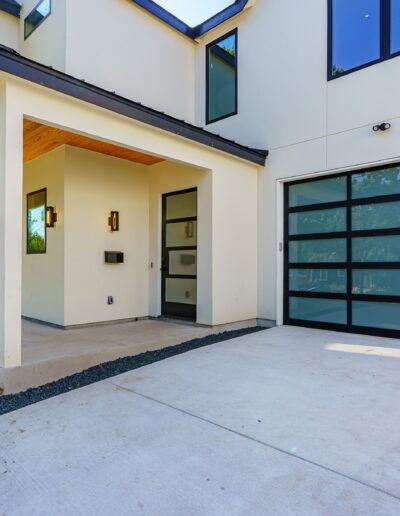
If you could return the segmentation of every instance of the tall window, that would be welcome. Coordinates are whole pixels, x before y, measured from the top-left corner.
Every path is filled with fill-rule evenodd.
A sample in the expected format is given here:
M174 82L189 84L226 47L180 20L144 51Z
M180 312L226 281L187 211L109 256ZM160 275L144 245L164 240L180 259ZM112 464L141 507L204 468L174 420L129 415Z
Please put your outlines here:
M332 79L373 64L390 58L400 54L400 0L329 0L329 65L328 76Z
M207 85L206 120L207 124L217 121L237 113L237 30L234 31L213 42L207 46L206 50L207 54Z
M27 195L27 254L40 254L46 252L46 212L47 190L45 189L31 193Z
M26 40L34 31L51 13L51 0L41 0L38 5L34 8L26 18L24 22L24 36Z

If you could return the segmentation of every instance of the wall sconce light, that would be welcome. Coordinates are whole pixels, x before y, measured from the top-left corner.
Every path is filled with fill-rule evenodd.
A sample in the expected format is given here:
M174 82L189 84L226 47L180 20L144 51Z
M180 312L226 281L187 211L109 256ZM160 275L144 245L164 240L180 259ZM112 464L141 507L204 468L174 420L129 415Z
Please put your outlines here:
M119 231L119 212L117 211L112 211L108 220L108 224L112 232L117 231Z
M374 132L383 131L389 130L391 128L391 124L389 123L383 122L383 123L373 126L373 130Z
M46 227L49 228L54 228L57 222L57 214L54 207L50 206L46 206Z

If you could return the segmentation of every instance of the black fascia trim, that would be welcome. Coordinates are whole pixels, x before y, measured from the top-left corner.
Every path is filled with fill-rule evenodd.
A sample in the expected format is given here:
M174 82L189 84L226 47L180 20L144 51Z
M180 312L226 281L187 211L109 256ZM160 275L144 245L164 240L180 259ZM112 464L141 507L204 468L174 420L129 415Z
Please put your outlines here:
M194 40L202 36L214 28L241 12L247 4L249 0L237 0L232 4L195 27L190 26L168 11L152 0L132 0L132 2L136 4L186 36Z
M20 13L22 8L23 7L14 0L0 0L0 10L1 10L9 14L18 18L20 18Z
M90 84L21 56L14 51L0 45L0 70L18 77L108 110L196 142L243 159L258 165L265 166L268 151L254 150L235 142L173 117Z

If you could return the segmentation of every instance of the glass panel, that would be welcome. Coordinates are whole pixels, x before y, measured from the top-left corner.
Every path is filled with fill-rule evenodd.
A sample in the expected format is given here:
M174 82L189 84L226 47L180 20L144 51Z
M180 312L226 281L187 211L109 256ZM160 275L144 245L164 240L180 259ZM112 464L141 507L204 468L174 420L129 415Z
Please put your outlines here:
M396 194L400 194L400 167L392 168L352 175L352 198L355 199L370 197Z
M363 302L359 301L354 301L352 304L353 320L353 325L358 326L363 326L384 329L400 330L400 303Z
M355 206L352 209L352 226L353 230L383 229L400 228L400 202L391 202L385 203Z
M196 283L197 283L195 279L183 279L167 278L166 281L166 292L165 296L167 302L188 304L192 305L196 305Z
M167 220L183 218L192 217L197 217L197 193L198 192L194 191L183 194L179 194L166 197L166 214Z
M380 0L332 0L332 75L339 75L344 72L376 60L380 58Z
M289 186L289 207L295 207L341 201L346 200L347 194L346 177L343 176L334 178L326 179L303 183L294 184Z
M197 251L169 251L169 275L186 275L195 276L197 273Z
M352 277L352 293L355 294L380 295L389 295L400 296L400 270L377 270L367 269L363 270L353 270Z
M233 34L213 45L208 48L208 72L209 76L208 83L208 120L212 121L227 115L233 114L236 110L236 34Z
M291 297L289 300L289 317L293 319L298 319L308 321L322 322L340 324L347 324L347 302L344 300L314 298L297 298Z
M289 263L312 263L325 262L329 263L346 262L347 254L346 243L346 239L327 239L323 240L315 240L295 241L289 242Z
M44 253L46 250L46 192L47 191L43 190L35 193L28 194L27 199L27 254Z
M400 235L393 236L353 238L352 242L353 262L396 262L400 261Z
M44 0L37 5L25 19L24 26L24 33L25 39L30 35L51 12L51 0Z
M336 209L321 210L293 213L289 214L289 235L323 233L341 231L346 231L346 208L338 208Z
M293 291L314 292L339 293L346 293L347 289L347 271L343 269L289 269L289 290Z
M166 226L166 247L180 247L197 246L197 221L191 221L189 222L167 223Z
M400 0L391 0L391 54L395 53L400 52Z

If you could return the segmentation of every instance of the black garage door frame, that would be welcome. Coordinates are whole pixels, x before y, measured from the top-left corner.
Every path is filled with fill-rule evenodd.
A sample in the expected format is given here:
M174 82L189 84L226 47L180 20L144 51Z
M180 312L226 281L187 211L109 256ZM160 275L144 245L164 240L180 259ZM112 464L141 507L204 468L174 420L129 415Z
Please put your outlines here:
M400 338L400 330L353 325L353 317L352 302L357 301L362 301L394 303L400 303L400 296L363 294L353 292L353 270L371 269L378 270L387 269L396 270L400 269L400 260L395 262L352 262L352 238L359 237L390 236L395 235L400 237L400 219L398 228L356 230L352 229L352 210L354 206L400 201L400 194L394 194L352 199L352 176L369 172L399 168L399 164L353 170L343 173L322 175L308 179L284 183L284 307L283 314L284 324L314 328L372 335L396 338ZM301 291L292 291L289 287L289 269L342 269L347 272L346 293L336 293ZM289 263L289 248L290 242L309 240L328 239L341 239L346 239L346 250L347 258L345 263L328 263L324 262L294 263ZM325 233L289 235L289 217L291 213L297 213L335 208L346 208L346 231ZM302 184L329 179L339 178L346 177L347 191L347 198L341 201L308 205L303 206L289 207L289 188L294 185ZM290 318L290 298L305 298L343 300L347 302L347 324L339 324L328 322L321 322Z

